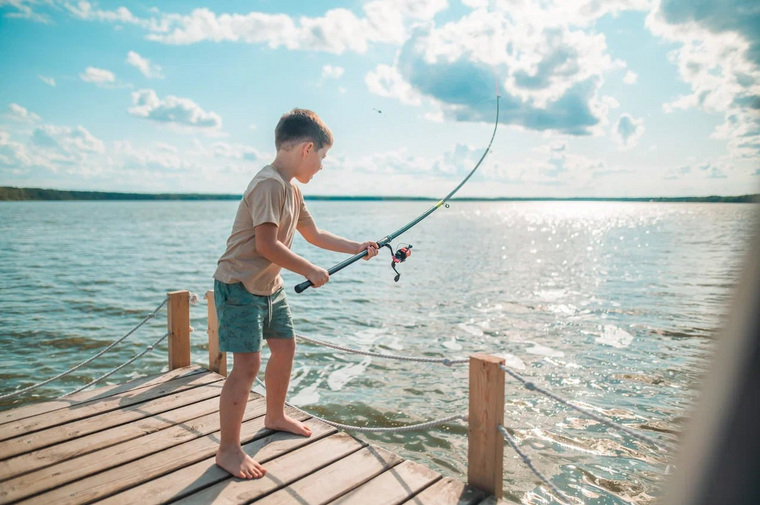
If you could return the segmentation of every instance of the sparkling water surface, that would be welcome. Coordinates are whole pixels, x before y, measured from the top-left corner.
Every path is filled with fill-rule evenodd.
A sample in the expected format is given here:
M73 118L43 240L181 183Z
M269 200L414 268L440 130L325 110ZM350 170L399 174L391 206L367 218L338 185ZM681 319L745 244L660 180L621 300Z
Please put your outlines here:
M511 369L565 398L663 442L675 441L693 404L738 280L751 233L757 228L757 205L584 202L453 202L399 238L396 244L413 244L412 258L399 266L401 281L394 283L387 249L371 262L362 261L334 275L326 287L296 295L291 287L303 279L286 271L283 276L299 333L364 350L416 356L462 358L479 351L503 356ZM160 303L168 290L188 289L202 296L212 285L211 276L230 230L238 202L0 202L0 348L3 358L1 395L66 371L129 331ZM653 503L668 472L671 457L523 388L508 378L505 425L537 467L578 504ZM396 426L467 412L467 368L406 363L352 355L301 343L297 352L289 397L292 403L331 420L353 425ZM307 204L320 227L356 240L378 240L430 207L430 202L311 202ZM466 479L466 427L454 425L425 432L361 436L365 439L458 479ZM56 397L84 385L140 352L167 331L164 310L129 339L97 361L54 383L0 404L2 409ZM509 447L505 446L505 498L530 505L555 502ZM117 383L167 370L166 343L104 382ZM193 363L207 364L206 304L191 307ZM346 256L316 249L297 236L292 249L327 268Z

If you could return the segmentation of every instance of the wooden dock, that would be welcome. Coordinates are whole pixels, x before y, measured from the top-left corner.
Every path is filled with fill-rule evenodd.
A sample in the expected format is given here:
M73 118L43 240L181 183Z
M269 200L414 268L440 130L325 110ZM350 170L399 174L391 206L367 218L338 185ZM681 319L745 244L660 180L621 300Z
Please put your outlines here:
M197 366L183 366L164 374L80 393L66 398L0 412L0 503L75 504L92 503L125 504L178 503L209 504L361 504L480 505L505 503L478 490L339 431L324 423L294 411L288 412L310 426L314 434L309 438L264 429L265 398L251 392L241 432L245 450L269 470L265 477L255 480L233 478L214 464L214 456L219 440L218 403L225 377Z

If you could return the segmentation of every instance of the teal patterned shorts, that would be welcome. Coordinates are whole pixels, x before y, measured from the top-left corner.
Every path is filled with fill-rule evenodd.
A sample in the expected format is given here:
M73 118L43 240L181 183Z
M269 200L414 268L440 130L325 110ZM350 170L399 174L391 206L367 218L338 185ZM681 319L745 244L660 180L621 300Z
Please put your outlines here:
M269 296L258 296L247 291L242 283L228 284L215 280L214 287L214 297L219 326L218 331L220 352L257 352L261 350L262 339L276 338L291 339L295 337L291 313L283 288Z

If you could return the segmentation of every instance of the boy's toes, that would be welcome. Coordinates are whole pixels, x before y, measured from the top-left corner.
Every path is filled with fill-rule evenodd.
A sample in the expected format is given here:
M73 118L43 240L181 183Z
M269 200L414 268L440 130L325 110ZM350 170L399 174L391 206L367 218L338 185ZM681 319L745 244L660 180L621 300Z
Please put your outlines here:
M216 460L217 465L224 469L233 476L243 479L250 479L262 477L266 471L255 461L241 450L235 451L220 451L217 453Z

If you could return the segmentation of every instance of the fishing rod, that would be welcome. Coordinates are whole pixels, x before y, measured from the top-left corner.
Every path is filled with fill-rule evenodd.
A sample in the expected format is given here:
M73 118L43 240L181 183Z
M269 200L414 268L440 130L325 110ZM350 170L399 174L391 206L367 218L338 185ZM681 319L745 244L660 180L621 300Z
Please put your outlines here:
M396 269L396 264L404 261L410 256L412 247L411 245L401 248L394 252L390 244L393 240L413 227L426 218L443 205L449 206L446 202L466 183L479 167L489 152L495 137L499 120L499 101L500 97L497 93L496 100L496 117L493 132L488 145L478 162L465 178L447 195L422 214L401 228L377 241L378 249L385 247L390 249L393 260L391 265L396 273L395 281L399 281L400 275ZM328 270L328 274L332 275L359 260L368 254L367 249L335 265ZM301 293L312 285L311 281L307 280L295 286L296 293Z

